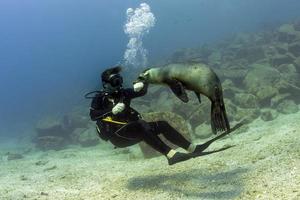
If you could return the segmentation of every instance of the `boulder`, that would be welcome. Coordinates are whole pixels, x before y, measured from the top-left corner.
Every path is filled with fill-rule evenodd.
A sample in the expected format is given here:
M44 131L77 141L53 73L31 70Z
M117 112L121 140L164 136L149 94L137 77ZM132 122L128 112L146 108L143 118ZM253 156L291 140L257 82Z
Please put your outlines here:
M278 112L276 110L270 109L262 109L261 112L261 119L265 121L270 121L276 119L278 116Z
M277 90L276 85L280 80L281 76L279 72L279 71L274 68L270 67L266 67L262 65L255 65L247 74L247 75L244 81L243 81L245 85L248 92L256 96L257 96L259 102L262 103L269 100L278 93L278 88Z
M300 57L297 57L294 62L295 66L297 69L298 73L300 73Z
M284 54L288 53L288 43L277 43L279 44L275 45L276 50L278 54Z
M246 75L248 71L248 69L241 68L240 66L228 66L230 67L220 69L216 69L215 71L217 75L224 79L229 79L236 82L242 80Z
M249 63L253 63L257 61L265 58L265 56L263 48L259 46L254 46L256 47L247 47L249 48L244 47L240 49L239 50L236 55L236 59L240 59L243 58L247 60L248 60Z
M270 103L271 107L274 107L272 108L278 107L276 106L284 100L291 96L291 94L287 93L281 93L283 94L278 94L272 98L271 99L271 105Z
M292 100L285 100L280 103L279 103L277 107L277 111L284 114L290 114L295 113L299 111L299 109L296 103Z
M300 20L298 21L297 21L293 24L294 28L294 30L298 31L299 33L300 31Z
M280 73L282 81L286 82L290 84L296 85L299 84L299 73L298 73L296 68L294 64L284 64L277 67L277 68Z
M295 42L289 45L288 47L288 51L296 57L299 57L300 55L300 41L296 42Z
M252 94L242 93L239 93L235 94L235 101L237 104L239 106L243 108L256 108L258 107L258 103L257 99L258 100L256 96Z
M211 102L206 98L202 98L202 101L200 105L198 102L195 105L189 106L188 112L189 110L189 114L186 119L190 122L191 126L194 128L198 125L202 123L208 123L210 122L210 118ZM183 108L187 106L186 105L185 103L182 107L183 109L181 110L182 112L187 108Z
M298 38L299 36L300 35L298 31L296 31L293 24L285 24L281 26L280 27L278 30L278 41L283 42L291 43L292 42Z
M226 98L225 97L224 102L225 106L227 115L229 121L233 121L236 117L238 109L238 108L230 99Z
M270 102L269 102L271 98L275 96L279 93L278 89L269 85L265 86L262 86L257 92L256 90L256 95L259 102L264 105L267 104L269 105Z
M174 102L170 101L169 96L171 93L167 91L161 91L163 92L159 93L158 97L155 98L157 99L156 101L152 101L150 102L150 106L152 110L157 110L158 107L160 111L172 111L173 107L173 103Z
M66 146L74 142L72 134L76 128L86 128L89 122L89 117L81 115L79 111L75 111L61 117L47 117L42 119L37 123L36 128L37 136L32 140L36 143L36 147L42 149L42 150L55 149L55 150L63 148L62 144ZM53 144L57 141L57 145ZM48 139L50 141L45 141Z
M63 137L55 136L40 136L42 137L37 137L35 140L36 146L37 148L43 150L43 151L50 150L59 150L64 148L65 146L65 141Z
M95 128L88 128L90 129L79 130L75 133L73 134L77 134L77 142L83 147L87 147L94 146L98 144L99 144L99 138L98 136Z
M279 66L283 64L289 64L294 62L295 58L292 54L288 53L286 54L278 54L271 57L271 62L273 66Z
M252 109L248 109L240 108L238 106L236 114L234 117L235 122L236 121L239 121L244 120L246 123L250 123L251 122L260 116L260 110L258 108L254 109L250 108Z
M202 139L206 139L213 135L213 133L211 129L211 126L209 124L203 123L201 124L195 128L194 134L196 138Z
M236 93L240 93L244 91L243 90L236 87L232 80L228 79L227 79L222 83L223 95L226 98L234 98L234 97Z
M222 55L220 51L214 51L209 55L208 60L209 65L214 66L219 66L221 63Z
M5 155L6 155L6 160L8 161L12 160L16 160L24 158L24 156L22 154L16 153L7 152Z

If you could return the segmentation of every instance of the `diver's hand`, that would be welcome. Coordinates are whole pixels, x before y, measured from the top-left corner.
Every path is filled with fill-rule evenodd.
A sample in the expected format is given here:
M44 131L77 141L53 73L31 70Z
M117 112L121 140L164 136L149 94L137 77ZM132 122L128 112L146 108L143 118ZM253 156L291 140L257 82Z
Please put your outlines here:
M115 115L121 112L125 109L125 104L123 103L117 103L112 109L112 113Z
M134 91L137 92L141 91L144 86L144 83L142 82L136 82L133 86Z

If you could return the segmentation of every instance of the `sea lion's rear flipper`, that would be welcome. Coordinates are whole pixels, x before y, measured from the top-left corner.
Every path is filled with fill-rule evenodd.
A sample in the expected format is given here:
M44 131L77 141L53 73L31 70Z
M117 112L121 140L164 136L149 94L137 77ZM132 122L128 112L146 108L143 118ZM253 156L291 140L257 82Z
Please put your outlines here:
M227 116L225 107L222 94L222 92L216 85L215 90L215 98L216 99L212 100L211 109L211 127L214 134L218 133L216 132L219 131L225 131L230 130L230 127L229 122Z
M198 99L199 103L201 103L201 100L200 93L196 92L195 93Z
M175 95L184 102L187 103L189 100L186 92L184 88L182 83L181 82L174 79L173 80L168 82L167 84L168 84Z

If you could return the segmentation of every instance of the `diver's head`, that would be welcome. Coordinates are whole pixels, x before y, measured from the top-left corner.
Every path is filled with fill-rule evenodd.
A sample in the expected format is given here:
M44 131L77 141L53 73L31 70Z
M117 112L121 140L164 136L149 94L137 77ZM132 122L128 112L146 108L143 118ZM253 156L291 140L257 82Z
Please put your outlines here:
M101 76L103 88L108 91L111 92L113 92L119 90L121 87L122 89L123 80L122 76L119 74L122 69L120 66L115 66L117 67L110 68L104 71Z

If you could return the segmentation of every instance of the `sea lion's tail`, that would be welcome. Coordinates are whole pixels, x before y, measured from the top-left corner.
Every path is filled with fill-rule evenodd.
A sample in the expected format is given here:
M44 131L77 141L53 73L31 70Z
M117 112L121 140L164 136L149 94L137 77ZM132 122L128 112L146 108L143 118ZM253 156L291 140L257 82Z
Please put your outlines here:
M229 131L230 129L230 127L227 116L225 106L223 99L222 90L218 87L216 85L215 90L215 98L216 99L212 100L211 109L211 127L214 134L215 134L219 131Z

